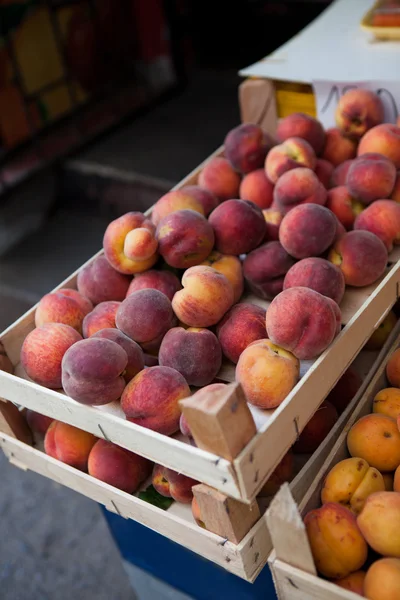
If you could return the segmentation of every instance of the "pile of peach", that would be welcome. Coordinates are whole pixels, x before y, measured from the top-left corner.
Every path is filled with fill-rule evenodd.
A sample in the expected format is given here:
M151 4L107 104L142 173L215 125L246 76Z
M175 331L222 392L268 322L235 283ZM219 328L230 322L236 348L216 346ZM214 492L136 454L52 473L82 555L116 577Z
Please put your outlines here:
M321 492L321 508L310 511L304 520L313 556L318 572L338 585L371 600L393 600L400 597L400 350L396 350L390 357L386 367L387 380L391 386L378 392L373 401L373 412L362 417L352 426L347 435L347 446L350 457L337 463L326 476Z

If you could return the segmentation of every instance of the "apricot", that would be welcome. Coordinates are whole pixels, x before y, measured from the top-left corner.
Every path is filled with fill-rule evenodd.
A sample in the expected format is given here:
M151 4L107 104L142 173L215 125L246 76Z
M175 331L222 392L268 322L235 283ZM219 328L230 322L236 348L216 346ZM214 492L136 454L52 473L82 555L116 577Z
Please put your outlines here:
M285 276L294 263L294 259L289 255L280 242L276 241L272 241L264 244L247 255L243 263L243 271L246 282L255 295L264 299L272 299L282 291Z
M128 382L139 372L144 368L144 356L141 347L134 341L117 329L113 328L105 328L93 334L92 338L108 339L120 345L127 354L128 360L123 376L126 382Z
M334 170L333 165L328 161L324 159L317 159L316 167L315 169L315 173L320 181L326 189L330 189L329 188L331 184L331 180Z
M307 287L323 295L333 299L339 305L344 295L345 287L345 283L343 274L337 266L324 259L316 257L310 257L299 261L290 268L285 277L283 285L283 290L294 287Z
M350 366L343 374L332 389L326 399L335 406L335 407L340 415L345 410L357 393L362 384L362 380L359 374Z
M226 158L220 157L214 157L208 161L202 170L198 178L198 185L212 192L218 199L221 202L229 199L238 197L241 178L239 174L234 169Z
M367 461L370 466L374 467L380 471L394 471L400 463L400 434L395 421L388 417L382 414L369 414L359 419L351 428L347 436L347 444L350 456L362 458Z
M354 159L348 159L341 163L336 166L333 171L330 182L330 186L331 188L343 186L346 184L347 174L350 167Z
M322 158L332 163L335 167L348 160L355 158L357 151L357 146L354 141L344 136L338 128L331 128L326 131L325 146L322 154Z
M171 302L174 295L181 287L180 281L176 275L170 271L165 270L161 271L157 270L150 270L143 273L136 274L132 280L127 290L126 297L130 296L133 292L144 289L154 289L164 293Z
M245 175L240 185L239 194L240 198L243 200L251 201L262 209L266 209L270 207L272 203L274 186L267 177L264 169L258 169Z
M158 226L161 220L167 216L172 214L177 211L184 210L191 210L203 216L205 215L205 211L202 202L192 194L188 193L183 190L173 190L164 195L157 201L152 210L151 219L155 226Z
M191 196L201 204L206 217L217 207L219 203L218 199L212 192L197 185L191 185L185 186L179 190L186 195Z
M82 323L85 316L92 311L93 307L91 302L76 290L72 289L62 289L45 295L40 301L35 312L35 324L37 328L46 323L61 323L71 326L82 334Z
M383 321L379 325L369 339L365 345L365 349L370 350L379 350L383 348L383 347L397 323L397 318L396 314L392 311L390 311Z
M54 420L48 428L45 436L44 445L46 454L68 465L83 471L87 471L87 463L90 452L97 440L97 438L92 434L62 422Z
M102 302L113 301L122 301L126 296L131 279L126 275L121 274L111 266L105 256L101 255L87 265L78 273L77 282L78 291L95 305Z
M242 264L240 260L237 256L230 255L226 255L216 251L212 251L208 256L206 260L201 263L201 265L210 266L225 276L231 284L234 292L234 302L238 302L242 295L244 286Z
M383 556L389 556L400 558L400 493L396 492L378 491L368 497L361 512L357 518L357 523L363 536L371 548Z
M227 132L224 142L225 155L235 170L240 172L246 174L263 166L267 153L273 145L273 141L262 129L259 125L248 123L244 123Z
M338 414L335 407L327 401L324 401L319 407L305 426L293 447L293 451L298 454L301 453L310 454L314 452L323 441L338 419Z
M389 382L393 387L400 388L400 349L396 349L391 355L387 363L386 368L386 375Z
M199 482L195 480L161 465L155 465L153 470L152 479L152 484L156 491L165 497L169 497L178 502L189 504L191 503L193 498L192 487Z
M290 137L279 145L273 147L268 153L265 162L265 172L270 181L275 184L282 175L286 172L297 167L307 167L313 170L316 166L316 158L315 153L311 145L303 139L298 137Z
M219 205L211 214L209 218L209 223L213 227L215 235L215 249L224 254L236 255L236 256L247 253L254 249L261 243L264 238L266 230L265 220L260 208L251 202L243 200L230 199Z
M282 221L279 232L279 240L286 251L295 258L300 259L320 255L331 246L335 238L337 230L337 220L330 210L322 206L314 204L305 204L294 208L286 215Z
M345 229L352 229L356 217L363 211L364 207L361 203L353 198L345 185L342 185L337 187L332 188L328 191L326 207L333 212Z
M298 167L286 172L280 177L275 186L273 194L274 204L284 215L294 208L300 205L311 204L325 205L327 197L327 192L315 173L310 168Z
M385 123L376 126L371 129L364 135L359 144L357 154L360 156L369 153L378 153L385 156L394 163L396 169L400 169L400 127L389 123Z
M116 326L115 322L116 314L121 302L113 301L109 301L107 302L103 302L99 304L84 318L82 326L83 328L83 337L87 338L95 334L96 332L106 328L115 328Z
M323 149L325 141L325 133L321 123L309 115L299 112L295 112L280 120L277 127L276 135L279 142L283 142L289 138L294 137L301 138L307 141L311 146L316 154L319 155Z
M368 231L373 233L382 240L389 253L393 248L393 244L400 245L400 205L390 200L376 200L373 204L367 207L356 219L354 225L354 229Z
M333 583L340 587L359 595L364 596L363 592L364 586L364 582L366 574L364 571L361 570L354 572L347 576L338 580L334 580Z
M266 338L266 332L265 321L266 311L262 308L250 303L241 303L233 306L226 314L222 320L218 323L216 331L223 353L227 358L236 364L242 352L254 341Z
M356 88L349 90L342 95L337 105L335 113L335 118L337 126L342 132L345 135L358 140L370 129L382 123L384 119L384 107L381 99L377 94L369 90Z
M278 491L282 484L289 481L293 478L294 470L294 459L292 451L290 449L284 456L260 491L258 495L260 497L274 496Z
M263 210L263 214L266 224L266 230L265 241L279 241L279 229L283 218L283 214L279 209L274 206L272 206L268 209Z
M25 416L28 424L31 430L40 434L41 435L45 435L50 425L54 420L53 418L47 416L34 411L27 408Z
M396 169L393 163L383 155L376 153L366 153L354 160L349 169L346 180L346 185L351 196L365 205L369 205L376 200L389 197L394 187L396 176Z
M386 388L377 393L373 401L373 412L375 413L382 414L396 421L400 414L400 389L396 388Z
M364 579L364 596L370 600L395 600L399 597L400 581L400 560L397 558L381 558L373 563L369 568Z

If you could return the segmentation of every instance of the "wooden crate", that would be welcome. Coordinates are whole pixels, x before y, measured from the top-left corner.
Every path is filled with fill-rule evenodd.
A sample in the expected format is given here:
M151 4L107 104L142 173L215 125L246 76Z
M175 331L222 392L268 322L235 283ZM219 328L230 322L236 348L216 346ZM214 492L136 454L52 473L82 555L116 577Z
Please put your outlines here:
M382 389L390 386L385 371L388 360L393 351L400 347L400 331L398 325L378 360L379 365L369 382L364 394L351 413L349 419L323 463L317 475L313 480L297 478L292 484L292 490L296 488L297 504L287 485L283 486L274 499L266 513L266 517L274 548L268 560L270 566L279 600L309 600L313 599L336 600L355 600L361 596L345 590L328 581L318 577L302 519L307 512L321 506L320 496L325 476L336 463L349 457L346 441L349 430L358 419L372 411L372 405L375 395ZM312 464L308 468L315 473Z
M96 435L110 440L150 459L207 484L232 497L247 503L251 503L267 479L336 382L358 353L367 339L397 299L400 276L400 263L396 264L400 251L399 247L391 254L386 274L374 285L364 288L347 288L341 307L344 328L329 348L316 361L303 361L301 365L302 378L282 404L275 410L264 411L251 407L257 426L257 433L235 459L229 461L217 455L192 446L179 436L168 437L126 421L118 402L98 407L83 405L57 391L47 389L27 380L19 362L20 350L25 337L34 327L34 307L5 331L0 337L6 352L15 368L15 375L0 372L0 396L8 400L91 432ZM234 382L234 365L226 361L218 376L221 381ZM179 184L174 189L196 182L203 163ZM80 269L55 288L76 287L76 278ZM249 294L242 299L267 308L269 303ZM223 153L221 147L212 156Z

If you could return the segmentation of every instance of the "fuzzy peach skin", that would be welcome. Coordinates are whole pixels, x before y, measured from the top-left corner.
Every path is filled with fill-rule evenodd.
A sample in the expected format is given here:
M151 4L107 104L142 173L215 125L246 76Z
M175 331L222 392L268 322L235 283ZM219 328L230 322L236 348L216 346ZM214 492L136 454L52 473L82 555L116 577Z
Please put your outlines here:
M103 405L119 399L125 387L124 372L128 363L128 357L126 351L117 343L108 339L94 338L95 337L79 341L65 353L62 363L62 383L65 393L75 400L83 404L96 405Z
M345 282L343 274L339 268L323 258L315 257L310 257L299 261L292 266L286 274L283 285L283 290L295 287L304 287L312 289L317 292L332 299L339 305L344 295L345 287Z
M153 470L152 479L152 485L162 496L171 498L176 501L186 504L190 504L193 498L192 487L199 482L195 480L161 465L155 465Z
M224 142L225 155L235 170L241 173L246 174L263 166L267 154L273 145L273 141L268 134L265 133L259 125L248 123L244 123L230 130L226 136Z
M191 327L210 327L218 323L233 304L234 296L233 288L226 276L211 267L205 266L197 266L189 269L185 272L182 278L182 283L183 289L177 292L174 297L172 303L172 307L178 319L183 323Z
M247 253L254 249L261 243L264 238L266 230L265 220L260 208L251 202L243 200L231 199L218 206L211 214L209 218L209 223L213 227L215 234L215 249L224 254L239 255Z
M304 522L315 565L319 573L326 577L334 579L340 579L360 569L367 559L368 547L358 527L355 515L347 508L336 503L327 503L320 508L308 512L304 518Z
M336 321L336 329L335 336L336 336L340 333L342 325L342 314L339 306L335 301L330 298L326 296L325 296L327 300L330 304L333 311L335 315Z
M328 208L314 204L304 204L294 208L288 213L287 213L282 221L279 232L279 240L287 253L297 259L302 259L313 256L318 256L325 252L331 245L335 238L337 230L337 222L336 218Z
M310 169L302 167L298 167L283 174L279 179L274 188L274 204L284 215L298 205L309 204L309 203L321 205L325 205L327 197L327 193L323 185L314 172Z
M380 471L385 472L394 471L400 464L400 433L394 420L382 414L377 414L373 413L360 418L351 428L347 436L347 446L351 456L365 459L371 467L374 467Z
M346 284L357 287L361 287L369 285L378 280L384 273L387 265L388 255L385 245L376 235L370 232L361 230L347 232L334 244L329 253L328 259L342 270Z
M134 377L124 390L121 400L121 407L129 421L166 435L170 435L178 431L181 413L179 401L190 396L190 388L182 375L177 371L169 367L155 366L144 370Z
M276 136L279 142L283 142L289 138L295 137L304 139L310 144L316 154L319 155L323 149L325 141L325 133L321 123L312 117L298 111L297 113L293 113L279 121L277 127Z
M329 402L335 406L339 414L342 414L357 393L362 384L362 380L359 374L350 366L339 379L326 398Z
M266 230L265 241L279 241L279 233L280 225L283 219L283 215L280 209L275 206L271 206L269 209L263 210L263 214L266 224Z
M156 227L162 219L171 214L177 211L184 210L191 210L200 214L202 217L206 214L202 202L192 194L186 193L182 190L176 190L167 193L157 201L152 210L151 219Z
M292 451L290 449L284 456L260 491L257 497L264 497L273 496L276 494L283 483L288 482L294 477L294 459Z
M270 207L272 203L274 186L266 176L264 169L258 169L246 175L245 176L240 184L239 195L241 199L251 201L262 209L266 209Z
M248 402L263 409L273 409L280 405L295 386L299 378L299 362L293 354L274 344L268 339L254 341L241 353L236 367L235 378L242 386Z
M329 187L333 188L336 187L343 186L346 184L347 174L350 167L354 159L346 160L335 167L331 177L330 183Z
M400 558L400 493L394 492L381 491L373 494L368 497L361 512L357 518L357 522L363 536L372 549L384 556Z
M400 203L400 171L397 171L395 182L392 192L390 196L390 199L394 200L396 203Z
M222 389L227 386L226 384L220 383L213 383L208 385L201 388L192 395L192 398L196 398L200 397L200 394L204 394ZM179 427L182 434L188 437L192 445L196 445L192 437L189 425L183 413L182 412L180 419Z
M363 590L363 595L370 600L395 600L399 597L400 581L400 560L397 558L382 558L372 563L367 572L364 579Z
M336 316L327 298L311 289L302 287L294 287L284 291L274 299L268 309L266 317L266 325L268 336L273 343L291 352L299 359L308 360L320 355L332 342L336 333Z
M400 169L400 127L395 125L386 123L378 125L367 132L360 141L357 154L360 156L367 153L378 153L385 156L394 163L396 169Z
M156 339L163 335L172 327L176 324L170 300L160 291L153 289L144 289L134 292L122 302L117 312L116 319L117 328L130 338L139 343L146 343Z
M83 337L87 338L95 334L96 332L106 328L115 328L116 326L115 322L116 314L121 302L111 301L103 302L97 305L83 320Z
M331 128L326 131L326 137L325 146L322 154L322 158L330 162L336 167L348 160L355 158L357 151L357 146L354 141L344 136L338 128Z
M275 184L284 173L292 169L299 167L307 167L314 170L316 166L316 158L314 150L308 142L298 137L290 137L280 144L272 148L267 155L265 162L265 172L270 181Z
M25 339L22 346L20 359L23 367L28 376L36 383L52 389L57 389L61 388L61 365L63 357L67 350L74 344L83 339L81 335L74 329L68 325L57 323L48 323L33 330Z
M400 245L400 205L392 200L378 200L366 208L356 219L354 225L354 230L360 230L369 231L379 237L385 245L389 253L393 248L393 244Z
M285 275L295 262L293 258L287 253L280 242L276 241L272 241L264 244L247 255L243 263L243 271L246 282L254 294L264 299L272 299L282 291Z
M40 301L35 312L35 324L37 328L46 323L61 323L69 325L82 334L82 323L85 316L93 310L93 306L90 300L75 290L71 289L62 289L45 295Z
M367 498L373 493L386 490L382 474L376 469L372 467L363 459L354 457L343 460L337 463L329 472L325 478L321 492L321 501L323 505L330 502L335 502L345 506L356 514L360 513L364 505Z
M216 331L224 356L236 364L242 352L254 341L266 338L266 332L265 321L266 311L262 308L250 303L241 303L233 306L226 314L222 320L218 323Z
M164 337L159 350L159 365L173 368L182 374L189 385L199 387L210 384L214 379L221 368L222 358L222 353L220 344L215 334L209 330L204 328L191 328L185 329L181 327L177 327L168 331Z
M146 480L150 475L152 471L152 463L143 457L125 449L109 441L100 438L94 445L90 452L88 459L88 473L93 477L129 494L136 492L142 482Z
M350 89L340 98L335 111L335 118L336 124L343 134L357 140L361 138L367 131L383 122L384 118L384 106L379 96L374 92L364 89Z
M390 311L383 321L379 325L375 330L365 345L365 349L370 350L378 350L382 349L387 340L397 323L397 317L394 311Z
M201 265L208 266L213 268L224 275L232 285L234 293L234 302L238 302L243 293L244 283L242 264L239 258L233 255L226 255L216 251L212 251L208 256L206 260L201 263Z
M29 426L31 430L45 436L45 434L50 425L54 421L55 420L47 416L41 414L30 409L27 409L26 412L25 417Z
M239 174L234 169L228 160L222 157L214 157L209 160L202 170L198 178L198 184L199 186L208 190L216 196L220 202L233 198L238 197L241 178Z
M203 209L203 213L206 217L219 205L219 201L215 194L208 190L197 185L190 185L188 186L184 186L180 191L185 194L193 198L198 201L201 205Z
M128 382L139 372L144 368L144 356L141 347L134 341L117 329L110 328L106 328L96 332L92 337L94 338L107 339L116 343L124 349L128 358L128 362L123 375L126 382Z
M145 271L149 269L154 265L158 258L158 245L155 235L155 226L149 219L139 212L129 212L114 220L109 224L105 232L103 240L103 247L105 255L111 266L119 272L126 275L133 274Z
M334 406L327 401L324 401L310 419L300 434L298 439L293 447L293 452L297 454L310 454L316 451L336 422L338 418L338 414Z
M348 230L352 229L356 217L362 212L365 207L362 203L354 199L345 185L341 185L330 189L327 194L327 200L326 207L333 212L344 227Z
M136 275L135 275L130 284L126 294L126 298L136 291L147 289L155 289L165 294L171 302L174 295L181 287L180 281L176 275L170 271L164 270L150 270Z
M93 434L79 429L68 424L58 421L53 421L47 430L44 442L44 446L46 454L64 463L83 471L87 471L87 463L90 452L97 440Z
M120 273L113 268L108 261L105 256L101 255L80 271L77 278L77 287L79 292L90 300L94 305L108 301L122 301L125 297L130 284L131 278Z
M166 263L175 268L184 269L200 264L210 253L214 244L214 232L210 222L201 215L191 210L179 210L167 216L160 221L157 227L156 235L159 245L159 251Z
M400 388L400 349L396 349L391 355L388 361L386 368L386 375L388 380L391 385L395 387Z
M381 199L389 198L393 190L396 178L396 169L393 163L383 155L376 153L366 153L354 160L350 166L347 174L346 185L351 196L365 205L369 205L376 200Z
M332 176L334 171L334 167L330 162L324 159L317 159L316 167L315 170L315 174L326 189L329 189Z
M364 582L366 574L365 571L360 570L356 571L345 577L340 579L334 580L333 583L342 588L352 592L360 596L364 596L363 592L364 586Z

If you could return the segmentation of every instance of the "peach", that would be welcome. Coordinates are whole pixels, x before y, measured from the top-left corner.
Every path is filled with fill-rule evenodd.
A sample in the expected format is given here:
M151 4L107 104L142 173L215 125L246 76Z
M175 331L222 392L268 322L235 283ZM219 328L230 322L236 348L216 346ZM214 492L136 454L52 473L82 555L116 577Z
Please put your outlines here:
M390 199L394 200L396 203L400 203L400 171L397 171L395 182L392 192L390 196Z
M363 592L364 586L364 582L366 574L364 571L360 570L354 572L347 576L343 578L333 581L333 583L340 587L359 595L364 596Z
M364 564L367 558L368 550L367 545L358 527L355 515L345 507L335 503L326 503L321 508L309 511L304 518L304 522L316 568L323 576L334 579L340 579L360 569Z
M142 482L150 476L152 469L151 463L143 457L125 449L109 441L100 438L94 445L91 450L88 459L88 473L95 478L121 490L129 494L136 492Z
M320 181L327 190L330 187L332 175L333 175L334 169L333 165L328 161L324 159L317 159L316 167L315 169L315 173Z
M342 270L346 284L357 287L361 287L369 285L375 282L384 274L388 258L388 254L384 243L374 234L370 232L357 230L345 233L333 246L328 255L328 259Z
M242 386L248 402L263 409L272 409L280 405L296 384L299 378L299 362L295 356L286 350L275 345L268 339L254 341L240 355L236 368L235 378Z
M126 382L128 382L139 372L144 368L144 356L141 347L134 341L117 329L109 328L105 328L93 334L92 338L108 339L120 345L125 351L128 358L128 362L123 375Z
M152 210L151 219L155 226L157 226L163 218L177 211L184 210L191 210L198 213L202 216L206 215L203 204L194 194L186 193L182 190L173 190L164 195L157 201Z
M334 339L336 332L336 316L327 298L311 289L302 287L294 287L284 291L274 299L268 309L266 317L266 324L268 336L273 343L293 353L298 359L307 360L314 358L323 352Z
M116 326L115 322L116 314L121 302L113 301L109 301L107 302L103 302L97 305L83 320L83 337L87 338L95 334L96 332L106 328L115 328Z
M272 203L274 186L266 176L264 169L258 169L246 175L245 176L240 184L239 195L241 199L251 201L262 209L266 209L270 207Z
M121 273L126 275L133 274L145 271L152 267L156 262L158 258L158 254L157 249L158 245L155 236L155 226L146 216L139 212L129 212L114 220L108 225L103 238L103 247L106 258L114 269Z
M228 199L238 197L240 183L241 179L239 174L234 169L226 158L220 157L214 157L208 161L202 170L198 178L198 185L212 192L221 202Z
M282 484L291 480L294 473L294 458L290 449L284 456L260 491L259 496L262 497L274 496L278 491Z
M354 229L368 231L378 236L383 241L389 253L393 248L393 244L400 245L400 205L392 200L378 200L366 208L356 219L354 225Z
M387 363L386 370L386 375L389 382L393 387L400 388L400 349L398 349L392 353Z
M342 324L342 316L341 311L339 306L335 301L328 297L326 297L327 300L330 304L333 311L335 315L336 321L336 331L335 336L339 334L341 330Z
M284 215L296 206L310 203L314 204L325 205L327 197L327 192L315 173L311 169L299 167L283 174L279 179L274 188L274 205L279 208Z
M233 288L226 276L211 267L205 266L196 266L185 271L182 280L183 289L177 292L174 297L172 303L172 307L178 319L183 323L191 327L209 327L218 323L233 304L234 295Z
M218 323L216 331L224 356L236 364L242 352L254 341L266 338L266 332L265 321L266 311L262 308L250 303L241 303L233 306L226 314L222 320Z
M159 245L159 251L166 263L175 268L184 269L200 264L210 253L214 244L214 232L210 222L205 219L202 215L190 210L181 210L168 215L159 222L156 233Z
M142 289L134 292L121 303L116 316L116 322L117 328L130 338L139 343L147 343L157 339L165 334L169 329L175 325L176 320L174 316L170 300L160 291L153 289Z
M330 183L330 187L336 187L345 186L346 182L348 171L354 159L346 160L335 167L331 177Z
M130 381L124 390L121 400L121 407L129 421L166 435L170 435L178 431L181 412L179 404L179 400L190 396L190 389L183 376L177 371L169 367L155 366L143 370Z
M213 268L224 275L232 285L234 293L234 302L238 302L242 295L244 286L242 264L239 258L233 255L225 255L216 251L212 251L209 255L206 260L201 263L201 265L208 266Z
M370 350L379 350L383 347L397 323L397 318L396 314L392 311L390 311L383 321L379 325L365 345L365 349Z
M388 472L383 472L382 474L381 472L384 482L385 490L388 491L399 491L399 489L394 490L394 480L395 474Z
M326 131L326 137L325 146L322 154L322 158L330 162L336 167L348 160L355 158L357 151L357 146L354 141L344 136L338 128L331 128Z
M354 160L349 169L346 180L346 185L351 196L365 205L369 205L376 200L387 198L391 195L394 187L396 176L396 169L393 163L383 155L376 153L366 153Z
M45 295L40 301L35 312L35 324L37 328L46 323L61 323L71 326L82 334L82 323L85 316L92 311L93 306L91 302L77 291L72 289L62 289Z
M175 327L167 332L162 341L159 352L159 365L173 368L183 375L189 385L199 387L210 384L214 379L221 368L222 358L221 346L215 334L208 329L198 328L191 328L185 329L181 327Z
M204 394L222 389L226 386L226 384L220 383L213 383L203 387L197 391L192 395L192 398L196 398L200 396L200 394ZM192 444L195 445L192 437L190 428L188 423L183 413L182 412L180 419L179 427L182 434L188 437Z
M336 217L337 225L336 235L334 241L335 244L346 232L346 230L341 222Z
M361 138L367 131L383 122L384 118L384 106L379 96L374 92L364 89L350 89L342 95L336 107L335 116L336 125L344 135L348 136L357 140Z
M174 295L181 287L180 281L176 275L170 271L166 270L150 270L143 273L136 274L129 285L126 295L127 297L136 291L144 289L154 289L164 293L171 302Z
M45 436L45 434L50 425L54 420L54 419L47 416L34 411L30 409L26 409L26 419L29 426L31 430Z
M23 343L21 350L21 363L26 373L34 382L46 387L54 389L61 388L61 377L62 373L61 366L63 356L70 347L82 339L81 335L74 329L68 325L57 323L48 323L35 329L27 335Z
M369 568L365 576L363 588L364 596L370 600L395 600L399 597L400 581L400 560L397 558L381 558L373 563Z
M213 228L215 233L215 249L224 254L239 255L247 253L254 249L261 243L264 238L266 230L266 226L264 217L260 208L251 202L243 200L230 199L218 206L211 214L209 218L209 222Z
M191 503L193 498L192 487L199 482L195 480L161 465L155 465L153 470L152 479L152 484L156 491L165 497L169 497L178 502L189 504Z
M264 299L272 299L282 291L285 275L294 263L293 259L286 251L280 242L276 241L272 241L264 244L247 255L243 263L243 270L245 279L254 294Z
M300 453L309 454L313 453L323 441L338 419L338 414L335 407L327 401L324 401L319 407L305 426L293 447L293 451L298 454Z
M87 463L90 452L97 440L93 434L79 429L68 424L58 421L53 421L47 430L44 442L44 446L46 454L70 466L74 467L83 471L87 471Z
M125 298L131 279L126 275L121 274L111 266L105 256L101 255L84 267L79 273L77 279L77 285L79 292L88 298L94 305L108 301L121 301Z
M328 261L324 259L316 257L310 257L299 261L292 266L287 273L284 280L283 289L295 287L304 287L312 289L317 292L332 299L339 305L344 295L345 287L344 277L340 269Z
M123 377L128 361L127 353L120 345L108 339L102 339L93 337L76 343L65 353L62 362L62 383L65 393L75 400L83 404L96 405L102 405L119 399L125 387L125 381Z
M325 139L325 133L321 123L309 115L299 112L293 113L280 120L277 127L276 135L279 142L283 142L289 138L294 137L301 138L307 141L311 146L316 154L319 155L323 150Z
M394 163L396 169L400 169L400 127L389 123L385 123L376 126L369 130L363 137L358 146L358 156L368 153L378 153L385 156Z
M323 206L312 204L305 204L296 207L286 214L281 224L279 232L279 241L287 252L295 258L300 259L320 255L330 247L335 238L337 230L337 221L332 212Z
M212 192L197 185L190 185L188 186L184 186L180 191L186 195L190 196L196 200L200 203L203 209L203 213L206 217L217 207L219 203L218 199ZM186 208L194 208L190 207L183 207Z
M361 203L353 198L345 185L341 185L330 189L327 194L327 200L326 207L333 212L344 228L348 230L353 228L354 221L359 214L363 211L364 207Z
M385 486L382 474L376 469L372 467L363 459L354 457L340 461L329 472L325 478L321 492L321 501L323 505L330 502L335 502L345 506L356 514L360 513L364 505L366 500L372 493L385 490Z
M291 137L286 139L283 143L272 148L268 153L265 162L265 169L267 176L274 185L282 175L286 172L297 167L307 167L314 170L316 166L316 158L315 153L311 145L303 139L298 137Z
M362 380L359 374L350 366L343 374L332 389L326 399L335 406L339 414L343 413L354 397L357 393L362 384Z
M388 556L400 558L400 493L394 492L381 491L373 494L368 497L360 514L357 519L357 523L363 536L372 549L384 556Z
M246 174L263 166L267 153L273 145L273 141L262 129L259 125L248 123L244 123L227 132L224 142L225 156L236 171Z
M263 210L263 214L266 224L266 230L265 241L279 241L279 230L283 217L282 211L275 206L271 206L269 209Z
M347 446L351 456L365 459L370 466L384 472L393 471L400 465L400 434L395 421L385 415L373 413L360 418L351 428L347 436Z

